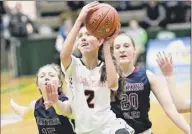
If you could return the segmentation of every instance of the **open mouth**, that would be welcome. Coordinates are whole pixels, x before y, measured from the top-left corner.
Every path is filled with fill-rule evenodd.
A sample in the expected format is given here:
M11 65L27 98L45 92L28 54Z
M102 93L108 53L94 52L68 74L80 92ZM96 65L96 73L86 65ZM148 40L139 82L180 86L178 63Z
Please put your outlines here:
M47 82L43 83L46 85L49 83Z
M128 56L125 55L120 55L120 58L124 58Z
M82 43L81 46L84 47L90 45L87 43Z

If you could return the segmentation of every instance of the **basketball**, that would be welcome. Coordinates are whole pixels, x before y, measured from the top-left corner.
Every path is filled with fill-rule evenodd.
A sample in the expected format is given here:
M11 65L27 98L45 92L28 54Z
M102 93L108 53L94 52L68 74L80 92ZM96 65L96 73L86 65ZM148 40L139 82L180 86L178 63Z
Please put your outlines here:
M112 35L119 24L119 17L118 13L115 8L114 8L110 5L105 3L101 3L100 6L100 8L88 14L88 15L85 21L85 25L89 33L98 38L104 38L109 36Z

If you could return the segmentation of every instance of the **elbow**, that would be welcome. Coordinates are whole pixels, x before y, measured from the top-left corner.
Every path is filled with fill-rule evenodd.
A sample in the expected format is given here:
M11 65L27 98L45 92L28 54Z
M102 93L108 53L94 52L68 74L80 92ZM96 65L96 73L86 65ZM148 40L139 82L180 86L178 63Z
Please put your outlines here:
M190 111L190 109L178 109L176 110L180 113L189 113Z
M176 108L179 113L186 113L191 111L190 106L190 100L189 102L185 101L181 103L175 103Z
M72 55L67 55L66 53L61 51L60 53L60 57L61 61L66 61L68 59L70 59L68 58Z
M177 110L179 113L187 113L191 111L190 108L191 107L178 107Z

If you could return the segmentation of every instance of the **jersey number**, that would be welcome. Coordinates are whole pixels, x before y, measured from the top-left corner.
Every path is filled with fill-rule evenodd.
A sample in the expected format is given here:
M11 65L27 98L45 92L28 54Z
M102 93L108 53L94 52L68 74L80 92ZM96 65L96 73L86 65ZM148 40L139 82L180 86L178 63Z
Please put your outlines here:
M138 104L139 106L138 99L138 95L135 93L130 93L129 95L125 94L122 94L121 96L121 100L120 105L121 103L121 109L124 110L130 110L132 108L136 110L137 108L138 110Z
M89 108L94 108L94 104L90 102L94 99L94 91L92 90L85 90L84 92L85 96L89 96L87 98L87 103Z
M43 134L58 134L53 132L57 131L54 129L56 128L43 128L42 131Z

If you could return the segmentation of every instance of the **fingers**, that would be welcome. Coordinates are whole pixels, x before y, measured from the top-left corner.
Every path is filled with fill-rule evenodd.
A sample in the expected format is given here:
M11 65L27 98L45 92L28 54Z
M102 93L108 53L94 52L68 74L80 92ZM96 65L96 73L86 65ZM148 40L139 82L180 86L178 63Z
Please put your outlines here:
M96 3L88 7L88 12L93 12L98 9L100 8L100 4L98 3Z
M164 61L160 52L158 52L157 55L158 64L160 65L164 64Z
M86 5L87 7L91 7L96 5L100 3L97 1L93 1L95 2L91 2Z
M166 62L168 62L169 61L166 55L165 56L165 52L163 50L163 55Z
M167 63L168 64L172 64L173 63L172 59L172 55L169 56L169 57L165 54L164 50L163 52L158 52L157 57L158 63L159 65Z

